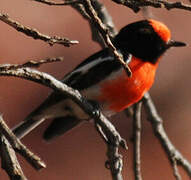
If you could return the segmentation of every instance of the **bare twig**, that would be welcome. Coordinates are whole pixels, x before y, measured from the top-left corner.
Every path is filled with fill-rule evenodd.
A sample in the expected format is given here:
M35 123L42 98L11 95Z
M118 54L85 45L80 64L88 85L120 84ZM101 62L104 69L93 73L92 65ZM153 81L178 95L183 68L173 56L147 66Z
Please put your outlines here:
M112 38L113 37L117 34L117 31L112 20L112 18L108 12L108 11L104 5L98 0L92 0L92 5L101 21L105 26L109 32L109 34ZM96 28L95 27L93 23L91 18L84 8L85 7L81 4L72 4L71 6L75 9L81 14L84 19L88 20L88 21L90 24L91 29L92 33L92 40L99 43L100 46L103 46L103 42L104 44L106 43L97 39L100 37L99 31L95 31ZM82 4L82 1L81 2Z
M105 164L106 168L110 170L112 177L113 180L123 180L122 173L121 175L123 164L122 154L121 156L118 151L119 143L119 139L118 139L111 137L110 139L110 131L108 135L108 131L105 131L105 128L102 128L95 120L95 126L100 135L106 144L107 146L107 155L108 159ZM126 145L125 143L125 148L127 149ZM109 137L107 136L109 135Z
M185 4L181 2L169 2L161 0L154 0L156 1L150 0L145 0L141 1L135 0L111 0L119 4L124 5L130 8L135 12L137 12L142 8L140 7L149 6L156 8L161 8L165 7L167 10L176 9L181 9L191 11L191 6L187 4Z
M62 6L69 5L77 3L81 3L80 2L79 0L66 0L62 3L57 3L52 1L46 0L32 0L34 1L42 3L47 5L54 6Z
M71 45L78 44L78 41L74 40L70 40L66 38L64 38L57 36L51 37L47 35L41 33L36 30L29 27L24 26L18 22L11 19L8 15L0 13L0 20L12 27L18 31L24 33L26 35L31 37L35 39L39 39L49 43L49 45L60 44L65 46L68 47Z
M106 163L106 167L111 170L112 178L114 180L123 180L122 174L121 172L123 167L122 156L119 154L118 149L119 144L116 144L114 147L113 144L108 144L108 152L107 150L108 161Z
M55 62L59 62L63 61L64 58L62 57L58 57L54 58L49 58L36 61L32 60L30 60L23 64L4 64L0 65L0 71L2 70L6 71L4 70L16 69L24 67L31 67L36 68L43 64Z
M28 61L25 63L21 65L20 66L23 67L35 67L36 68L43 64L51 63L56 62L60 62L64 60L64 58L62 57L56 57L52 58L48 58L36 61L32 60ZM19 65L16 67L19 68L19 66Z
M112 20L112 18L107 9L99 0L92 0L91 3L92 1L92 6L93 6L96 12L98 17L99 17L101 21L105 26L109 32L109 34L112 38L113 37L117 34L117 31L114 24Z
M127 149L127 146L125 140L120 138L120 136L116 134L114 126L110 123L108 125L107 119L102 119L102 121L99 120L99 118L95 118L94 117L96 128L101 136L105 142L107 146L107 153L108 159L106 162L106 168L110 169L110 170L112 177L113 180L123 180L122 173L121 175L123 164L122 154L121 156L119 153L119 146L120 144L123 148ZM109 131L113 129L114 130L113 132ZM100 116L100 119L101 117L98 113L98 117Z
M184 157L174 146L169 139L166 133L163 125L163 121L159 115L148 93L144 96L143 100L144 106L147 113L148 119L150 122L152 126L154 133L160 142L166 153L173 167L176 167L176 164L182 166L189 176L190 178L191 176L191 165ZM175 176L177 179L177 175L178 171L174 169L175 171ZM180 176L179 174L178 176Z
M109 169L111 173L112 177L113 180L123 180L122 173L121 175L123 164L123 162L122 155L119 154L119 150L118 149L120 144L119 139L114 136L112 137L110 133L110 132L105 131L107 130L107 128L103 128L103 125L100 125L99 122L95 121L95 125L97 130L104 141L107 145L107 155L108 159L105 164L107 169ZM126 142L123 146L127 149L126 144Z
M141 112L142 102L139 102L134 105L134 109L133 126L133 135L134 151L134 161L133 159L134 164L134 168L135 180L142 180L141 167L141 154L140 150L141 144Z
M104 25L105 25L109 32L110 36L114 37L117 33L116 29L115 28L113 23L112 18L109 14L106 8L100 1L96 0L92 0L92 5L96 11L98 16ZM92 34L92 40L96 42L103 48L107 47L106 46L105 42L103 38L99 32L99 31L95 26L90 17L86 12L83 5L81 4L72 4L72 7L78 11L82 16L85 19L89 22Z
M12 132L8 127L4 121L3 120L2 116L0 116L0 130L1 134L3 134L9 142L14 149L16 151L24 157L34 168L38 170L46 167L45 163L37 156L28 149L26 148L28 147L24 146Z
M95 26L99 31L104 39L105 42L111 50L117 60L119 60L121 64L122 64L126 71L129 76L131 76L131 71L126 62L124 62L124 61L121 54L119 54L115 47L113 45L111 41L108 29L106 28L100 19L97 15L97 14L92 5L90 0L84 0L83 3L87 13L88 13L91 18L92 21Z
M105 124L100 123L100 121L99 120L95 120L95 122L96 128L99 133L107 145L107 155L108 159L105 164L108 169L110 170L112 177L113 180L123 180L122 174L121 173L123 165L122 155L119 154L119 150L120 141L117 136L113 136L109 130L108 132L108 128L105 127ZM127 149L127 147L125 142L123 139L123 143L125 143L125 144L121 145L126 149Z
M172 159L173 163L172 164L174 175L174 176L176 179L177 180L181 180L182 179L177 166L177 162L176 159Z
M27 179L23 173L21 168L19 164L15 153L12 147L4 136L1 135L0 140L0 151L2 167L7 173L9 176L11 180L27 180Z
M109 32L109 34L112 38L113 37L117 34L117 31L113 23L112 18L108 12L106 8L100 1L96 0L92 0L92 5L95 10L97 14L97 15L105 26ZM101 47L105 48L106 46L105 42L103 38L99 32L99 31L92 22L90 18L90 23L92 34L92 40L99 43L101 46Z
M165 6L164 7L168 10L175 9L181 9L191 11L191 6L187 4L181 3L183 2L171 2L160 0L157 1Z
M91 22L91 18L90 17L86 12L84 8L83 4L72 4L71 7L72 7L80 13L84 19L88 20L89 24Z
M71 6L82 15L83 18L88 21L91 29L92 39L92 40L96 42L103 48L107 47L106 46L106 45L103 38L97 29L92 22L90 17L86 12L83 5L81 4L72 4Z
M102 129L100 125L96 123L94 123L96 129L100 136L106 144L107 142L108 144L108 140Z

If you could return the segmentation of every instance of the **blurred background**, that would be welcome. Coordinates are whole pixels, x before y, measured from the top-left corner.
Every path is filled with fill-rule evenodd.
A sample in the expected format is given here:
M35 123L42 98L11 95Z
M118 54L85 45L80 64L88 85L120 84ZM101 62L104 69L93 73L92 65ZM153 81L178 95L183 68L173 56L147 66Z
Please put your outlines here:
M69 48L59 45L55 45L51 47L46 43L39 40L35 40L22 34L0 21L0 63L23 63L29 60L38 60L53 57L64 56L64 62L55 63L41 66L39 70L47 72L60 79L84 59L101 48L91 40L91 35L88 23L73 9L70 6L58 7L49 6L32 1L26 0L13 1L9 0L0 0L0 12L8 14L13 19L18 21L23 24L37 29L41 32L46 34L67 37L71 39L78 40L80 43ZM106 149L105 145L91 123L85 123L71 132L50 143L43 141L41 137L43 131L50 121L47 121L23 139L23 141L30 149L41 157L47 164L47 168L37 172L20 157L19 158L25 174L30 180L49 179L59 180L63 179L70 180L110 180L110 172L104 168ZM164 120L165 127L171 140L178 149L191 161L191 94L191 78L190 80L191 71L190 46L182 48L175 48L168 51L162 59L158 70L155 83L150 92L160 114ZM36 107L45 99L51 90L35 83L11 77L0 77L1 86L0 91L0 110L9 126L12 127L16 124L21 121ZM168 160L160 145L153 135L150 124L143 118L143 127L141 152L143 176L145 180L169 180L174 179ZM190 21L191 17L191 13L183 10L174 10L168 11L164 9L156 9L150 8L153 18L162 21L171 29L173 38L191 44L191 35L190 37L191 26ZM127 119L123 112L117 115L112 117L111 120L121 134L127 141L129 148L128 152L120 148L120 151L124 157L124 166L123 171L124 179L133 179L132 162L132 144L130 140L132 133L132 119ZM143 19L143 13L134 14L132 10L109 1L103 0L103 2L112 16L115 24L118 29L132 22ZM0 171L0 179L4 180L9 179L4 171ZM181 169L183 180L190 179Z

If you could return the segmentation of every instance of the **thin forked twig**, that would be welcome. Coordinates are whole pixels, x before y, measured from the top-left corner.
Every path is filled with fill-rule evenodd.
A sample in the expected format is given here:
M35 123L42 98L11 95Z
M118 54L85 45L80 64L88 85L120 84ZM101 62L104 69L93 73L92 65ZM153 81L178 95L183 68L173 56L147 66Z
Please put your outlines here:
M176 179L177 180L181 180L182 179L178 169L177 163L176 159L173 159L172 157L173 164L172 162L174 176Z
M96 42L103 48L107 47L106 46L105 42L103 38L99 32L97 28L95 28L95 26L92 22L91 18L90 17L85 10L84 6L82 5L84 4L72 4L71 7L72 7L78 12L79 12L82 17L86 20L87 20L90 26L92 38L92 40ZM97 3L94 2L98 2L99 4L99 2L94 0L93 6L94 5L96 7L98 6ZM99 10L101 9L99 8L97 8L97 12L100 12Z
M93 23L97 29L98 29L105 41L108 46L111 50L117 60L122 64L126 71L129 77L130 75L131 77L131 71L126 62L125 63L122 57L123 56L119 54L116 49L113 45L111 41L108 29L106 28L100 19L97 15L96 11L95 10L92 5L91 1L89 0L84 0L83 3L87 13L88 13L91 18Z
M43 64L45 64L55 62L60 62L64 60L64 58L62 57L55 57L57 58L53 57L55 58L50 58L38 60L39 61L30 60L23 64L4 64L0 65L0 71L3 70L3 71L12 69L16 69L26 67L31 67L36 68Z
M123 162L122 156L123 155L119 154L119 148L120 144L123 148L127 149L127 146L125 140L122 140L122 141L118 138L121 136L117 136L110 132L110 129L113 129L114 126L111 124L113 127L106 128L108 127L104 126L108 123L106 122L104 123L95 118L95 124L96 128L100 135L103 139L107 146L107 155L108 159L105 164L107 169L109 169L113 180L123 180L122 172Z
M10 178L10 180L27 180L27 179L23 173L23 172L17 159L15 152L10 144L6 138L2 135L1 134L0 141L0 149L1 161L2 167L7 173Z
M3 134L9 142L14 149L16 151L24 157L34 168L38 170L46 167L45 163L37 156L33 153L25 146L24 146L12 132L8 127L3 120L2 116L0 116L0 130L1 134Z
M106 27L108 30L111 37L114 37L117 33L117 31L112 20L112 18L109 13L106 7L100 1L96 0L92 0L92 5L96 12L98 17L99 17L102 22ZM83 5L81 4L72 4L71 6L81 14L84 19L88 21L91 29L92 35L92 40L96 42L103 48L107 47L106 46L105 42L101 34L100 34L98 29L97 29L92 21L92 20L85 10Z
M107 8L101 2L97 0L92 0L92 5L96 12L98 17L99 17L102 23L104 24L108 31L110 36L113 38L117 33L117 31L112 20L112 18L108 12ZM106 46L105 42L102 36L99 32L99 31L92 22L91 18L90 17L89 21L92 33L92 40L99 43L101 47L105 48Z
M18 31L24 33L26 35L31 37L35 39L39 39L49 43L49 45L60 44L65 46L68 47L72 45L78 44L79 42L75 40L69 40L69 39L57 36L53 36L53 37L43 34L36 30L32 28L24 26L18 22L11 19L8 15L0 13L0 20L12 27Z
M119 148L120 142L117 136L113 136L110 131L109 133L107 129L107 128L104 127L104 124L101 125L99 122L99 121L96 120L95 123L96 128L100 135L103 139L107 146L107 155L108 159L105 164L106 168L110 170L111 174L113 180L123 180L122 173L123 161L122 156L123 155L119 154ZM123 145L124 148L127 149L126 144L125 145L125 146Z
M191 176L191 164L184 157L174 146L171 142L167 135L163 125L163 121L161 117L159 115L148 93L146 93L143 99L143 103L148 117L148 119L151 124L155 135L160 142L168 157L173 167L175 177L178 179L179 176L180 178L180 175L177 170L176 165L176 164L182 166L189 176L190 178Z

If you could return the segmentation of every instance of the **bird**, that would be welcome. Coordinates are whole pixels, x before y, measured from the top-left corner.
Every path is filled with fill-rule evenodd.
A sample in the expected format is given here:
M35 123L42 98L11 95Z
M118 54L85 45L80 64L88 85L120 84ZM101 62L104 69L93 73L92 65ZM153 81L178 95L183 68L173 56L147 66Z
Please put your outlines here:
M151 87L153 85L157 68L163 54L171 47L181 47L187 45L183 42L171 39L171 33L168 27L161 22L153 19L146 19L131 23L122 28L112 41L117 50L122 56L124 60L128 65L132 72L132 76L129 77L122 64L114 57L109 48L105 48L92 55L63 77L62 82L71 87L78 90L86 99L97 107L105 116L109 117L138 102ZM48 141L53 139L58 136L62 135L82 122L89 119L88 115L73 101L59 92L55 91L54 90L42 104L26 117L26 119L13 128L13 131L18 138L22 138L43 121L47 119L52 119L52 121L43 134L43 138Z

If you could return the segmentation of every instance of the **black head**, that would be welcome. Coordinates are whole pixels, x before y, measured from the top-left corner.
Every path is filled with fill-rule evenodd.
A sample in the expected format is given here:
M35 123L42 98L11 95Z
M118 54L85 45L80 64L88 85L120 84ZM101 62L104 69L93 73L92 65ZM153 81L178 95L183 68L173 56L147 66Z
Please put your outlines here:
M160 57L168 48L175 46L173 47L185 46L186 44L184 43L170 40L170 35L171 37L170 31L163 23L153 20L143 20L128 25L121 29L118 35L114 38L114 42L115 46L125 53L126 52L131 53L132 55L145 61L148 61L152 63L156 63L159 56Z

